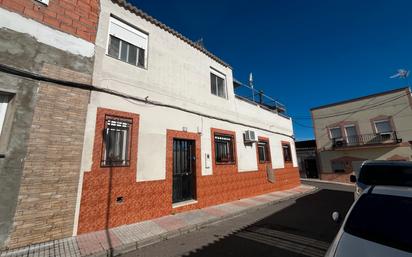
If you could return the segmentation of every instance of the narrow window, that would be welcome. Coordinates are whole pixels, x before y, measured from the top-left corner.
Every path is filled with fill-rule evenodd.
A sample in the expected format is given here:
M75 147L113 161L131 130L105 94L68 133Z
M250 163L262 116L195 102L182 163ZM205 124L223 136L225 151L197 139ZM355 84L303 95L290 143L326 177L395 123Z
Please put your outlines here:
M143 67L145 67L145 50L141 48L138 47L138 66Z
M3 128L4 123L6 118L6 113L7 109L10 99L10 95L8 94L4 94L0 92L0 135L1 135Z
M284 160L286 162L290 162L292 161L292 157L291 153L290 144L288 143L282 143L282 145Z
M233 136L229 135L225 135L215 134L214 138L215 146L215 159L217 163L228 163L230 164L235 162L233 145L234 146L233 140L234 140Z
M138 51L138 47L137 47L133 45L129 44L129 51L128 58L127 62L133 65L136 65L137 63L138 53L137 55Z
M359 137L357 133L357 131L355 125L347 125L349 126L345 126L346 139L348 144L351 145L353 145L359 143Z
M211 93L214 95L224 98L226 98L226 88L225 79L213 73L210 73L211 83Z
M394 132L393 131L393 129L389 120L379 120L381 121L376 121L374 122L377 134L386 133Z
M13 121L13 112L14 114L13 107L13 97L14 95L4 92L0 92L0 154L4 154L7 149L7 147L9 140L12 127L11 125Z
M262 163L270 162L270 156L269 145L267 141L259 141L258 144L258 152L259 162Z
M103 139L102 162L101 161L102 166L130 166L130 131L132 120L118 117L110 116L106 116L105 123L105 127L103 133Z
M139 67L146 67L146 51L148 43L148 35L121 21L112 17L110 18L109 41L107 54L112 57L117 59Z
M341 129L340 127L336 127L334 128L330 128L330 135L332 139L342 138L342 134Z
M120 50L121 48L120 55L120 60L127 62L128 58L128 50L129 44L127 42L120 40L121 42L121 46Z
M110 36L110 40L109 44L108 55L113 56L111 57L119 58L120 46L120 39L117 38L113 36Z
M337 173L341 172L345 172L345 166L344 162L340 161L333 161L332 164L332 170Z

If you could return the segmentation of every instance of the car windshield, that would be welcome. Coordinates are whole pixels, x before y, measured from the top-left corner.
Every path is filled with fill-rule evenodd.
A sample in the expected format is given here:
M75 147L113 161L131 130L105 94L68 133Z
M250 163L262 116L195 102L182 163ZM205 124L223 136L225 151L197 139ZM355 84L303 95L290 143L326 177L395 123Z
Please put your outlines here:
M411 234L412 228L412 198L406 197L382 195L378 194L370 194L369 193L361 196L351 212L344 227L344 231L352 235L381 244L406 251L412 252L412 238Z
M366 165L361 168L358 181L364 184L369 185L383 185L406 186L412 186L412 167L405 166L387 165Z

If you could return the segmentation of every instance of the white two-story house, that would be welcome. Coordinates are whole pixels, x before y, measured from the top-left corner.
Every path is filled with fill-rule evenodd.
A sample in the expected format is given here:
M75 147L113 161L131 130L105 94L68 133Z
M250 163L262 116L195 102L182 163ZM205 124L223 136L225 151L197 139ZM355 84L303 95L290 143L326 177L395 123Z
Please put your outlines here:
M101 90L92 91L89 101L77 202L74 235L136 222L190 209L199 208L251 196L294 187L300 184L297 166L291 119L256 103L237 97L234 93L234 81L231 67L213 54L157 20L122 0L102 0L98 28L93 79L93 85Z

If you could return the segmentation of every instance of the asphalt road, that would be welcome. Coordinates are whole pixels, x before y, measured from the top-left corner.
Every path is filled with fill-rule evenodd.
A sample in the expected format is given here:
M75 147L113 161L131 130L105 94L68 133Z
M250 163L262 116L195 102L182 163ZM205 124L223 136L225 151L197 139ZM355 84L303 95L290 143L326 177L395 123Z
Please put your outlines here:
M320 183L315 184L321 189L317 192L294 200L286 201L274 206L270 206L251 213L209 226L197 231L152 245L124 255L128 257L137 256L157 256L161 257L176 256L200 257L207 256L217 257L222 256L240 256L244 257L253 256L291 257L302 256L319 257L323 256L339 229L339 225L332 221L331 215L332 211L338 211L344 216L353 202L353 188L339 185Z

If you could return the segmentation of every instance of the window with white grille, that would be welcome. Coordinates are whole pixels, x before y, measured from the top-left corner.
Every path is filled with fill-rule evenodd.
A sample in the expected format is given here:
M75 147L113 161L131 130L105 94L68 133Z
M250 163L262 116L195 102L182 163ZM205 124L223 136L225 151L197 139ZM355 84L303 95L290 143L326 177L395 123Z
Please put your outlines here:
M105 123L105 127L103 133L103 142L102 157L101 166L130 166L130 147L131 131L132 119L123 118L111 116L106 116Z
M215 150L215 157L216 163L226 163L231 164L235 163L234 150L234 137L231 135L227 135L215 134L214 136Z

